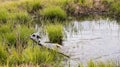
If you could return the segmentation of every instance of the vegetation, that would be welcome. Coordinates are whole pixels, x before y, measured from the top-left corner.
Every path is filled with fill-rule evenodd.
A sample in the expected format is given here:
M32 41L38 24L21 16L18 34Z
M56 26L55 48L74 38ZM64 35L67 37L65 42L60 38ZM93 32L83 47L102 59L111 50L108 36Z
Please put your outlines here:
M54 6L52 7L53 6L46 8L41 11L41 16L42 14L45 18L50 19L57 19L55 18L62 20L66 19L67 16L65 11L59 7L58 6L56 7Z
M120 65L118 61L117 63L110 61L103 62L101 61L96 61L96 62L91 60L89 61L88 62L86 66L85 66L81 64L80 63L79 67L119 67Z
M120 1L116 2L112 2L114 3L110 6L113 6L111 8L112 10L118 12L116 13L120 13L120 6L119 8L120 4Z
M45 27L45 29L48 34L48 35L50 42L62 44L63 34L63 25L55 22L57 18L57 22L67 20L71 17L77 18L79 15L79 19L83 15L94 15L94 12L95 11L98 10L98 14L101 9L103 8L97 9L101 6L102 7L106 5L109 7L107 12L111 12L107 14L112 14L117 17L120 16L120 1L118 0L100 0L102 1L99 7L95 6L94 7L93 0L0 0L0 66L4 66L7 67L11 66L11 67L16 65L17 66L24 66L24 65L29 67L30 66L42 66L40 67L47 66L59 66L61 61L64 57L54 51L51 51L42 47L38 46L32 42L29 38L29 36L33 33L34 29L34 25L36 22L36 21L40 23L42 20L44 24L45 23L48 21L54 22L57 24L47 24ZM88 67L112 67L117 64L111 64L101 63L103 62L97 63L97 64L91 61L88 63ZM106 11L106 8L104 8L102 12ZM93 14L91 13L88 12L93 12ZM93 11L90 10L95 10Z
M46 26L46 31L47 31L50 42L62 44L63 34L63 28L61 24L56 24L52 25L54 24L50 24Z
M63 56L62 56L58 53L54 51L51 51L45 48L41 47L36 44L32 45L34 43L32 43L30 39L29 41L29 36L32 34L33 30L32 28L28 28L27 26L21 25L17 25L17 24L15 25L17 27L12 28L13 25L14 27L14 25L3 24L1 28L0 29L2 32L0 34L1 34L0 39L0 65L6 65L11 66L18 65L18 66L22 64L31 64L35 65L37 64L39 65L44 64L49 64L47 65L51 64L49 65L55 66L58 62L59 64L61 59L62 61ZM54 64L55 62L56 64ZM6 26L7 25L9 26Z

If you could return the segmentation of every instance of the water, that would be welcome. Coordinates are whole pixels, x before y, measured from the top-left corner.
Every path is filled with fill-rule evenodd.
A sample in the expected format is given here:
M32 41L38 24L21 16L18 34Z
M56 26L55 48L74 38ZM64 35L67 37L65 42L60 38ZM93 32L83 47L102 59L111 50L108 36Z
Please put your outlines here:
M64 26L64 39L63 43L64 47L63 51L72 58L69 58L71 59L65 61L65 67L68 67L70 64L70 67L77 67L79 63L81 63L86 64L89 60L100 61L106 61L110 60L115 61L119 61L120 59L120 27L118 23L116 22L118 21L106 19L102 20L104 19L100 19L98 20L94 20L88 21L90 20L80 21L74 21L69 23L65 25ZM46 40L45 38L44 40Z
M78 63L82 63L84 64L88 62L89 60L100 61L106 61L110 60L115 61L119 61L120 59L120 27L115 20L110 21L109 19L104 19L106 20L101 19L100 20L84 21L75 21L66 25L64 29L66 37L65 41L62 43L66 46L70 48L68 49L66 49L71 57L71 59L66 63L70 64L71 67L77 67Z

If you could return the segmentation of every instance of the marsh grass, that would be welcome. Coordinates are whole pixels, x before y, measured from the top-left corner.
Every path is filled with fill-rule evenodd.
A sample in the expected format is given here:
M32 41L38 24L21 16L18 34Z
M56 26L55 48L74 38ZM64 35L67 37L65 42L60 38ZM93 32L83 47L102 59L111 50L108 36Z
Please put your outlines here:
M6 48L0 41L0 66L2 64L6 64L7 60L8 53L7 52L5 48Z
M67 16L66 12L61 8L58 6L53 6L45 8L44 9L40 11L40 14L46 19L56 19L65 20Z
M6 9L2 9L1 11L0 9L0 22L2 22L6 23L8 18L8 13Z
M110 60L108 61L103 62L105 61L95 61L91 60L89 61L88 61L86 65L82 64L79 65L79 67L119 67L120 66L119 62L115 62L111 60L110 62Z
M28 45L22 52L18 52L17 49L13 48L11 50L11 54L8 58L7 56L7 62L8 66L17 65L25 64L29 64L38 65L45 64L56 65L53 63L57 63L55 64L60 63L61 59L62 61L62 56L57 53L58 52L51 51L47 49L44 48L44 49L41 47L37 45L34 46L34 47L30 45ZM60 57L61 57L61 58L57 58Z
M119 14L120 12L120 1L116 1L118 2L113 2L111 6L111 9Z
M30 28L26 26L28 25L13 24L5 23L7 24L2 24L2 27L0 27L1 34L0 37L0 65L4 66L4 65L9 67L10 65L11 67L16 65L18 66L22 64L29 64L27 65L31 64L41 66L41 64L44 64L49 65L49 64L53 66L57 64L59 65L59 64L62 59L64 57L55 51L52 51L45 48L41 47L36 44L34 44L34 47L32 42L29 38L29 36L33 33L33 29L31 26ZM22 46L26 46L25 48ZM14 46L17 45L16 47Z
M17 38L16 40L16 34L11 32L12 33L6 33L5 35L5 39L7 40L5 40L8 45L11 46L15 46Z
M10 25L0 25L0 33L1 35L7 33L7 32L11 32L10 27Z
M7 24L2 24L0 28L0 35L1 33L0 37L1 35L1 40L10 46L11 44L11 46L15 46L20 44L24 44L22 45L27 44L27 42L29 39L29 37L33 32L34 31L32 27L30 28L28 28L26 24L26 26L24 25L14 24L10 23L12 24L9 23L5 23Z
M41 0L24 0L20 1L20 4L18 6L18 7L28 11L29 12L33 12L42 8Z
M23 24L28 23L26 22L31 22L32 20L31 21L32 18L28 13L24 11L25 12L21 11L20 12L12 13L10 13L10 17L11 15L10 20L16 22Z
M46 31L47 31L50 42L62 44L63 34L63 28L61 24L50 24L46 26Z
M63 58L63 56L62 56L55 51L52 51L39 46L36 45L38 44L34 44L29 38L29 34L30 36L33 32L34 31L32 26L28 26L28 24L32 24L29 22L33 21L33 17L39 16L41 16L37 18L43 18L43 20L54 20L58 19L60 20L64 20L67 18L67 14L68 14L65 10L66 6L70 3L71 5L71 3L83 5L86 6L92 6L92 1L90 0L76 0L76 3L75 2L75 0L22 0L12 1L14 0L4 1L0 0L0 66L14 67L15 65L20 66L23 64L23 66L28 66L28 67L32 65L37 65L42 67L46 65L43 64L49 65L49 64L53 66L55 65L57 67L59 66L61 61ZM47 26L46 24L46 29L45 29L48 34L49 40L54 43L58 43L60 44L62 43L63 35L63 28L61 24L48 24ZM108 64L107 62L103 63L104 62L98 62L96 63L92 61L89 61L88 63L88 67L114 67L118 64L110 62ZM118 14L120 13L120 9L119 7L120 2L117 0L114 3L114 0L105 0L108 1L110 4L111 2L111 9L118 13ZM72 10L72 7L69 8ZM37 21L40 22L42 21ZM118 67L120 66L119 64ZM15 46L16 44L16 48Z

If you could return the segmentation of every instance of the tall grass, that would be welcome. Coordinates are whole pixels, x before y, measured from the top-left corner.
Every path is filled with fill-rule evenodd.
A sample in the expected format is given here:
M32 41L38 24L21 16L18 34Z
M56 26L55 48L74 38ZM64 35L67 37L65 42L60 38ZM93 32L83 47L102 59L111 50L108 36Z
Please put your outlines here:
M7 24L3 25L4 24L0 25L0 33L1 35L7 33L7 32L11 32L10 28L11 30L10 25Z
M17 45L22 44L23 45L27 44L27 42L29 38L29 37L32 33L33 32L33 28L31 27L32 28L28 28L26 24L26 26L24 25L14 24L10 23L12 24L7 23L6 24L2 24L0 28L0 32L1 36L0 34L2 41L3 41L9 45L13 46L12 45L14 46Z
M7 52L4 45L0 42L0 66L2 64L6 64L7 60L8 53Z
M6 9L1 9L0 12L0 22L5 22L3 23L7 22L8 17L8 13Z
M33 12L42 8L41 0L24 0L20 1L20 4L18 6L18 7L28 11L29 12Z
M54 24L56 25L52 24L54 25L50 24L46 26L46 31L47 31L50 42L62 44L63 34L63 28L61 24Z
M69 3L71 3L75 1L73 0L41 0L45 7L47 7L45 6L49 7L49 5L55 6L59 6L65 8L65 6Z
M119 15L120 13L120 1L116 1L118 2L113 2L111 6L112 11L114 11L118 13Z
M25 23L24 24L28 22L29 22L33 21L31 20L32 18L28 13L24 11L25 12L21 11L20 12L12 13L8 14L10 15L10 20L16 22L23 23L21 24Z
M38 64L41 64L41 63L52 63L56 61L57 62L58 61L59 62L58 60L60 60L60 58L57 58L57 57L61 57L59 55L58 56L56 52L51 52L51 51L49 51L48 49L45 48L44 49L39 47L39 46L34 46L34 47L31 47L29 46L24 50L24 52L23 52L24 61L25 63L29 63L32 62L34 64L38 63ZM55 57L56 56L56 57ZM56 60L57 60L57 61Z
M7 24L2 24L2 27L0 27L1 32L0 35L1 33L0 38L0 65L5 66L3 65L10 67L8 66L13 66L18 65L18 66L22 64L29 64L27 65L31 64L40 66L44 66L44 64L47 65L53 65L51 66L57 65L59 64L63 57L64 56L62 56L58 53L54 51L49 50L45 48L41 47L36 44L35 43L33 47L33 44L31 40L29 40L29 36L33 33L33 28L31 27L32 28L28 28L26 24L26 27L25 25L13 24L5 23ZM26 46L25 48L22 46ZM15 47L13 46L18 45ZM7 46L8 45L10 46Z
M28 45L30 46L26 46L28 47L26 48L21 52L19 52L14 48L11 49L11 55L7 57L7 62L8 66L18 65L23 64L31 64L35 65L38 64L36 65L48 64L53 65L53 66L57 64L58 62L59 64L62 59L62 56L57 53L58 52L51 51L47 49L44 48L44 49L40 47L37 45L36 45L33 47L32 45Z
M53 6L45 8L41 11L40 10L40 14L44 17L48 19L58 19L62 20L66 19L67 16L65 11L59 7L58 6L54 7L56 6Z
M120 66L119 63L120 62L108 61L103 62L105 61L96 61L96 62L92 60L91 60L87 62L87 65L80 64L79 67L119 67Z

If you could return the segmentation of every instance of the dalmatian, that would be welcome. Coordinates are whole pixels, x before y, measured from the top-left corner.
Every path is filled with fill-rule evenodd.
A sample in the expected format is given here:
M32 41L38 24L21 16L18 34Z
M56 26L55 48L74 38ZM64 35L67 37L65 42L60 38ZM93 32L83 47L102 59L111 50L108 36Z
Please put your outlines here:
M57 49L62 48L62 46L56 43L49 43L43 42L40 35L40 31L39 31L38 27L36 28L37 32L36 32L31 35L30 34L30 39L31 39L37 43L38 43L38 45L46 47L52 49Z

